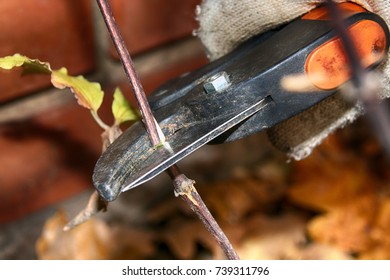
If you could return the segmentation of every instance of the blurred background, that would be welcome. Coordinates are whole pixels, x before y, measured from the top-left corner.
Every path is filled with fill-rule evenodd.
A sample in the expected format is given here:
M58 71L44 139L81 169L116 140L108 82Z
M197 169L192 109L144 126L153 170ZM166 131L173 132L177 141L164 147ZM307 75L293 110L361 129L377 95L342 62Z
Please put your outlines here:
M107 211L69 232L63 232L62 227L86 205L93 190L91 178L93 167L101 152L101 130L91 117L89 112L79 106L70 92L53 89L47 76L20 77L20 70L6 71L0 70L0 259L223 259L222 252L203 226L179 198L175 198L169 178L163 174L142 186L124 194L116 201L110 204ZM291 162L268 142L266 132L232 143L215 146L205 146L178 164L186 175L196 181L199 192L243 259L390 259L390 180L389 164L365 120L361 118L355 123L329 137L309 158L298 162ZM134 102L132 94L95 2L90 0L15 0L0 2L0 57L18 53L50 63L54 70L65 66L73 76L82 74L90 80L101 82L105 91L105 101L99 113L107 123L111 123L110 106L115 87L120 86L128 98ZM114 15L121 30L147 93L151 92L166 81L206 64L207 60L201 42L191 34L196 29L195 8L202 0L130 0L110 0Z

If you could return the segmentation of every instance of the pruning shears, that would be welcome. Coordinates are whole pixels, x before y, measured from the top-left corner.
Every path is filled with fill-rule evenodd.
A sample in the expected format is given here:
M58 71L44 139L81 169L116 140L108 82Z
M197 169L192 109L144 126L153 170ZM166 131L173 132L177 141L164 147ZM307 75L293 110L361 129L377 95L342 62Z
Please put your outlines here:
M140 185L156 176L194 151L207 143L222 143L236 140L269 128L302 112L337 92L338 88L350 79L347 57L344 52L342 44L332 27L326 7L320 7L276 30L270 31L251 39L227 55L191 73L171 81L161 87L149 96L149 102L155 117L165 137L165 142L158 146L152 146L143 123L139 121L126 130L102 155L96 164L93 176L94 185L102 198L108 201L116 199L120 193ZM366 11L358 5L347 2L339 5L358 54L365 68L370 69L379 65L389 51L389 30L384 20L377 15ZM286 76L297 73L305 75L314 87L309 92L293 93L281 88L280 81Z

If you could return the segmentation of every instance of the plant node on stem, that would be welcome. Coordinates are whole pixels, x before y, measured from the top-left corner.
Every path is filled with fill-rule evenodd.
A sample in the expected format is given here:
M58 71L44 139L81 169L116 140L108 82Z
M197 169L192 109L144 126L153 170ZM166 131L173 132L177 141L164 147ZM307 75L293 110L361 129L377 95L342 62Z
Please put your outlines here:
M227 237L214 218L198 193L194 185L195 181L188 178L183 174L180 171L177 166L173 166L168 172L172 178L174 187L175 195L180 197L188 204L191 209L198 217L203 223L208 231L210 232L224 252L227 258L231 260L239 260L239 257Z

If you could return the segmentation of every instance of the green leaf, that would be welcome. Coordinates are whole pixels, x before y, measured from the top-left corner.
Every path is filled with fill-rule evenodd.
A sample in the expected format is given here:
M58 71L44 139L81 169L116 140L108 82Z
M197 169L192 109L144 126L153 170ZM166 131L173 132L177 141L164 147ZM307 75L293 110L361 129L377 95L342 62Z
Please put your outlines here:
M68 72L66 68L62 68L59 70L52 70L49 63L39 61L38 59L32 59L19 54L14 55L0 58L0 68L8 70L18 67L22 67L23 69L22 75L37 73L51 74L51 81L54 86L60 89L69 88L75 95L80 105L89 109L94 113L95 118L99 118L96 113L102 103L104 94L99 83L90 82L80 75L76 77L68 75Z
M137 110L132 107L119 88L116 88L115 92L114 93L114 98L112 106L112 110L115 120L115 124L117 124L118 125L127 121L133 121L138 119L139 118L139 114Z
M23 69L22 75L31 74L33 73L50 74L52 71L49 64L44 62L42 62L37 59L32 59L25 56L19 54L15 54L15 55L3 57L4 58L0 58L0 68L7 70L9 70L15 67L22 67Z
M75 77L68 75L68 71L65 67L58 70L52 70L49 63L40 61L37 59L32 59L20 54L15 54L13 55L0 58L0 68L7 70L10 70L16 67L22 67L23 69L22 75L24 75L36 73L51 74L51 81L54 86L60 89L69 88L74 93L79 104L84 107L91 110L93 116L103 128L108 127L107 125L102 122L97 114L97 111L100 107L103 101L104 94L99 83L91 83L82 76Z
M68 75L67 68L62 68L59 70L53 70L51 80L53 85L60 89L66 88L70 88L75 95L80 105L93 111L97 112L103 101L104 92L102 91L99 83L91 82L87 80L82 76L78 76L76 77Z

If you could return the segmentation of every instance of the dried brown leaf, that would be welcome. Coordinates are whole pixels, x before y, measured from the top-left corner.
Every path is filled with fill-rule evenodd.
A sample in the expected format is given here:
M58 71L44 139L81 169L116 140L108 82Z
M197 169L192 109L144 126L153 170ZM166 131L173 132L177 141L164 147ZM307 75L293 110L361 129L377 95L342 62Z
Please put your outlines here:
M367 259L390 258L390 240L387 236L390 229L390 204L388 168L382 168L386 164L381 158L381 153L373 139L358 133L358 138L353 139L351 131L345 131L332 136L307 159L293 164L293 184L288 193L289 199L295 204L321 213L313 218L308 224L308 234L315 244L320 244L336 248L342 252L355 254L360 258Z
M346 252L358 253L369 248L372 244L371 233L374 227L373 223L373 219L375 216L376 209L375 205L377 204L374 197L365 196L359 199L360 200L353 201L338 209L317 217L312 220L308 225L308 232L313 239L318 242L335 246Z
M301 249L300 248L306 240L305 233L306 217L299 214L287 214L276 217L268 217L260 214L243 222L240 226L245 229L245 234L236 247L238 253L242 259L295 259Z
M135 259L146 258L155 253L155 248L153 243L154 237L151 233L142 229L131 229L120 225L114 226L109 226L104 222L94 218L80 225L72 230L66 232L62 229L68 222L66 215L63 211L58 211L55 215L47 220L42 233L36 244L36 251L39 259L75 259L79 260L88 259Z

